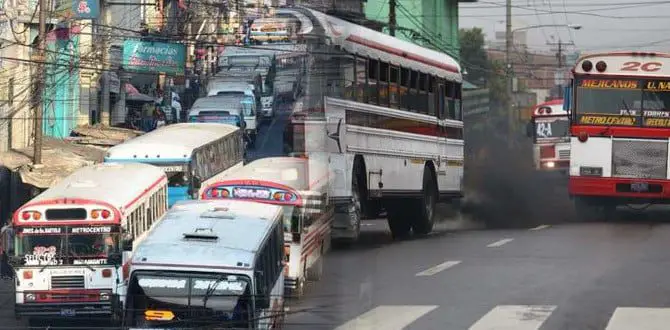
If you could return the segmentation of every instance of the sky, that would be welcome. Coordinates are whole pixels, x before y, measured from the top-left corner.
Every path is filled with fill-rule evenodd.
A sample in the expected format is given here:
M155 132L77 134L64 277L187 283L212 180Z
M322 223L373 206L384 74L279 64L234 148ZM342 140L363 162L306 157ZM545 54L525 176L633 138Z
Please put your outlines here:
M556 42L559 38L563 44L573 42L576 45L566 47L568 51L578 50L584 53L611 50L628 50L670 52L670 1L658 0L512 0L513 29L525 26L550 25L561 25L527 30L527 43L530 51L546 51L555 46L548 46L546 42ZM493 39L496 25L504 30L505 0L481 0L474 3L460 3L459 8L460 28L481 27L489 39ZM568 24L582 26L579 30L567 28Z

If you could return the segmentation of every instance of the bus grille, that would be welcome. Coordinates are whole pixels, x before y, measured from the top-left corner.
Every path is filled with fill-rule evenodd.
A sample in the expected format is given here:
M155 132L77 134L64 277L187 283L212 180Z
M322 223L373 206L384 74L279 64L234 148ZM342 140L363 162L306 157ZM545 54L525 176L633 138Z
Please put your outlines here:
M666 179L667 173L668 141L630 140L614 140L612 147L612 177L633 178Z
M51 289L61 289L65 288L70 289L74 288L75 289L85 289L85 277L80 275L78 276L52 276L51 281Z
M558 158L561 160L569 160L570 158L570 150L568 149L564 149L566 150L558 150Z

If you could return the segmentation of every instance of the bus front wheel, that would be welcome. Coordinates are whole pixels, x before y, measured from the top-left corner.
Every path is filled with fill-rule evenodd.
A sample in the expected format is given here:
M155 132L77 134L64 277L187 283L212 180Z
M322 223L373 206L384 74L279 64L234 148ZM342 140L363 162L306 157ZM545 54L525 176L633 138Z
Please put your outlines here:
M387 220L393 239L399 240L409 238L411 227L410 218L411 214L408 211L412 209L408 207L407 202L396 200L389 200L385 207L387 211Z

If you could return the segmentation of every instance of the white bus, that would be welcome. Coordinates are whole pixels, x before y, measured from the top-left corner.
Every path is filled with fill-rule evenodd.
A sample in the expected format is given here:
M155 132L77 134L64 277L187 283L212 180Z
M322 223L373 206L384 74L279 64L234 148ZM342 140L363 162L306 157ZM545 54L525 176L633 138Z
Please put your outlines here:
M306 159L290 157L272 157L259 159L247 164L243 168L227 174L218 181L212 183L202 191L201 199L231 199L252 200L258 202L283 206L284 214L285 249L288 266L285 270L285 286L291 295L298 298L304 295L305 281L319 281L322 275L323 257L330 248L330 233L334 213L333 207L328 198L329 175L327 161L319 161L317 157Z
M309 55L303 86L305 90L299 98L305 113L313 114L311 120L320 115L324 126L304 134L327 134L326 145L309 150L295 149L291 152L329 152L332 170L335 176L330 196L337 202L332 238L356 240L360 231L360 213L372 217L379 215L382 204L386 210L393 237L404 238L412 232L422 235L431 232L434 224L436 201L462 198L463 191L463 130L461 96L461 69L457 61L447 55L310 9L297 7L276 10L279 15L293 15L301 21L301 25L311 29L301 29L300 34L307 46ZM302 123L288 125L286 135L290 136L293 130L297 130L293 145L298 148L305 144L295 140L310 140L319 138L307 136L301 137Z
M201 185L205 185L228 170L241 167L244 161L244 145L242 131L237 127L230 125L214 123L182 123L165 126L110 148L105 157L104 162L136 162L147 163L160 167L167 173L169 181L168 187L169 207L179 200L192 199L197 199Z
M139 237L164 216L167 209L167 177L161 169L147 164L127 164L107 163L81 168L18 209L13 216L13 225L15 233L13 262L16 273L16 297L15 312L17 317L38 318L53 318L66 317L89 318L93 316L118 319L121 315L124 292L122 267L132 248L133 240Z
M564 99L560 99L550 101L537 105L534 109L527 127L527 135L533 138L533 158L536 170L550 172L563 172L567 175L570 163L570 131L569 112L563 109Z
M244 201L230 201L184 201L175 205L161 222L154 227L136 249L132 258L124 321L124 328L181 328L271 329L282 328L284 305L283 290L283 213L280 207Z

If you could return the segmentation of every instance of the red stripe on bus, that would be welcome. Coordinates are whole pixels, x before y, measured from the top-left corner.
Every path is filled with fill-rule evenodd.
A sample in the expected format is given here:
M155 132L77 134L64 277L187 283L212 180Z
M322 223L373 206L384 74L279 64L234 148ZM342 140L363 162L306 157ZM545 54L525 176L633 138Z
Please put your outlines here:
M634 179L622 178L600 177L590 177L570 176L568 183L568 190L570 195L583 196L605 196L626 197L637 198L670 199L670 180L656 179ZM662 191L657 193L655 192L618 192L616 186L618 184L631 184L636 182L644 182L650 185L654 184L662 186Z

